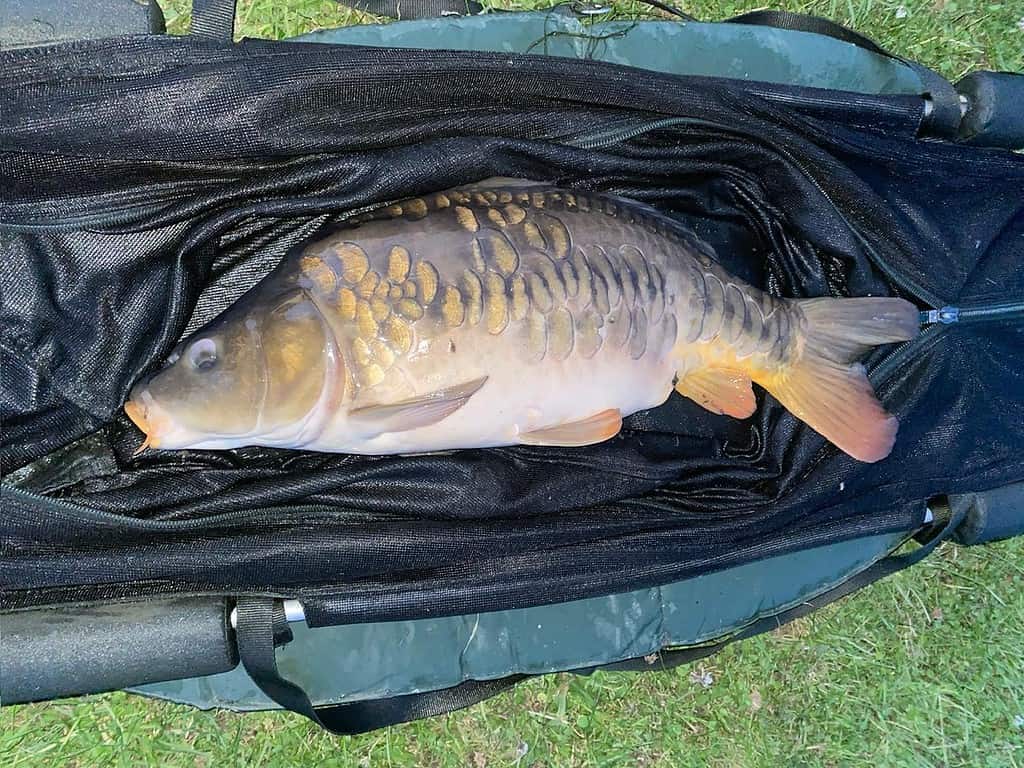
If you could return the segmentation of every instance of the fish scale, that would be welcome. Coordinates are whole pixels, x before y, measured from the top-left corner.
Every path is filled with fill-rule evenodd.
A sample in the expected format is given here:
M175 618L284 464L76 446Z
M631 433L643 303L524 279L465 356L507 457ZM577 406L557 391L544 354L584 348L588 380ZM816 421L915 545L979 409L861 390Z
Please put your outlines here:
M762 384L793 412L853 456L871 462L887 454L895 437L895 420L880 407L855 359L872 345L908 338L916 331L917 309L897 298L790 300L773 297L731 276L711 256L711 249L673 220L644 204L604 194L559 189L535 183L489 183L399 201L349 219L336 232L298 249L214 323L181 345L170 367L135 388L127 410L136 423L149 428L147 445L220 447L255 444L365 453L396 453L510 444L579 445L606 439L618 431L622 415L661 404L673 389L712 411L744 419L757 408L750 382ZM223 401L198 414L232 376ZM203 435L219 420L231 423L230 431ZM238 359L212 375L218 356ZM257 409L251 420L240 408Z
M402 344L394 345L394 328L381 330L385 306L398 313L418 340L428 342L454 329L484 327L490 335L511 334L528 352L528 361L564 360L575 354L590 360L606 343L615 350L627 346L630 360L642 357L653 334L658 350L674 342L679 329L701 328L700 339L708 342L722 335L727 342L740 345L743 356L774 344L783 325L766 323L761 305L697 249L692 249L689 268L677 269L668 253L687 246L685 235L642 206L612 199L599 199L596 207L588 195L549 190L504 190L459 190L401 202L353 219L374 244L388 240L388 232L370 232L369 227L414 221L439 230L450 259L421 255L415 269L428 275L426 290L406 296L401 308L378 300L374 328L361 311L355 337L367 343L371 337L390 352L384 358L353 356L354 368L370 368L359 380L372 387L383 384L391 368L402 363ZM323 241L310 248L309 253L336 251L339 255L331 281L313 280L313 290L335 285L340 293L377 286L390 295L413 267L407 232L397 233L383 264L373 250L357 252L344 229L335 236L339 244ZM690 316L666 318L666 306L678 294L689 296ZM340 303L351 305L346 292Z

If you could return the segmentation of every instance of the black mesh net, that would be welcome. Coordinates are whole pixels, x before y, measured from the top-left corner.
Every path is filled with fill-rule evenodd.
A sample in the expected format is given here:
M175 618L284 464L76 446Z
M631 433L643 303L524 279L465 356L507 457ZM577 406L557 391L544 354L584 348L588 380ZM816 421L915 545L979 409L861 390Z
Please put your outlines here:
M255 449L132 454L141 437L119 410L133 381L162 360L180 337L210 319L273 267L291 245L352 210L496 175L531 178L638 198L676 216L712 245L731 272L783 296L901 294L922 306L981 305L1024 297L1024 157L918 139L921 99L818 92L663 75L597 63L531 57L250 42L236 47L180 38L132 38L0 54L0 213L4 237L2 359L4 505L2 578L8 605L171 592L269 593L302 596L313 621L376 619L505 608L640 587L843 537L914 528L933 495L985 489L1024 478L1024 331L1011 320L933 328L905 347L877 350L867 362L880 397L903 421L892 457L874 466L849 460L759 391L757 414L746 422L717 417L674 395L664 407L631 416L619 438L586 449L513 448L380 458Z

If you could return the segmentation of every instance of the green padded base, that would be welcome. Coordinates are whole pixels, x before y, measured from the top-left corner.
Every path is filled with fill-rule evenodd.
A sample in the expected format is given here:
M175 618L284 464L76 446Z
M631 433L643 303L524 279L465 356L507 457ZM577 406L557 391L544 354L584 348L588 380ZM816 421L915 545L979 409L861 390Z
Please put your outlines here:
M668 647L696 645L723 638L761 617L774 614L825 591L889 553L906 537L899 534L859 539L748 564L653 589L541 607L464 616L311 629L303 624L293 624L294 640L277 651L281 673L304 688L315 705L384 697L451 687L467 679L496 679L516 673L536 674L574 668L578 669L644 656ZM241 666L230 672L212 676L140 686L134 692L203 708L220 707L238 710L270 709L276 706L260 692Z
M592 59L676 74L720 77L879 94L920 94L922 89L918 76L908 67L895 60L828 37L803 32L739 24L663 21L619 21L588 23L560 12L502 14L397 22L391 24L354 26L314 32L293 41L388 47L510 52Z

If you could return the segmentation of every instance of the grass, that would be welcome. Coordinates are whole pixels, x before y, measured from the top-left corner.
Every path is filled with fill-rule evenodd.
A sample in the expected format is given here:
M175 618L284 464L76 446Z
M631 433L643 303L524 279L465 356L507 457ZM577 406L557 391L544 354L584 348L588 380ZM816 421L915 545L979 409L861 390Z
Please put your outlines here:
M228 768L232 766L549 766L909 766L1024 767L1024 538L981 548L945 547L924 563L781 630L733 646L698 666L652 674L598 673L586 679L562 674L529 681L514 691L460 713L353 738L333 739L294 715L209 712L117 694L0 710L0 765L9 768L48 766L147 766ZM954 79L973 67L1024 70L1024 9L1010 2L971 3L942 0L831 0L775 4L786 9L822 15L865 32L891 51L920 61ZM321 27L368 21L370 17L323 0L241 0L239 33L246 36L278 38ZM756 3L700 0L679 5L697 18L720 19L757 7ZM188 30L187 1L163 0L172 33ZM616 3L621 13L647 12L644 5L628 1ZM533 0L516 0L501 7L537 7Z

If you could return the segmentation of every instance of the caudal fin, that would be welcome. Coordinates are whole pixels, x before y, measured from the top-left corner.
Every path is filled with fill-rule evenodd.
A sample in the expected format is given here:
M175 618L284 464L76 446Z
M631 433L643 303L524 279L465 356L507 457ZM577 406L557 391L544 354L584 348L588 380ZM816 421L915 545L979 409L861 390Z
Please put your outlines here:
M861 365L854 362L873 346L912 339L918 332L918 311L910 302L895 298L859 298L843 299L823 298L796 301L805 318L802 332L804 343L802 353L796 362L759 380L787 409L852 457L865 462L876 462L891 453L898 427L898 419L886 412L876 397Z

